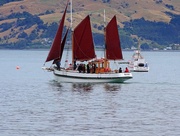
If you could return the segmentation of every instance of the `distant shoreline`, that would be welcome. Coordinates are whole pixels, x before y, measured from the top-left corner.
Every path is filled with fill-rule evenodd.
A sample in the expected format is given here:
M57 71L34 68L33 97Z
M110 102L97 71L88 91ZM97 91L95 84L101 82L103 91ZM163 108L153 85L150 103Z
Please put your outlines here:
M49 48L50 49L46 48L36 48L38 49L33 48L29 49L31 48L27 49L9 49L5 48L3 49L1 48L0 50L16 50L14 51L18 50L21 51L19 50L26 51L48 51L51 49ZM141 50L141 52L180 52L180 50ZM122 51L128 52L132 52L136 50L124 49L122 49ZM95 50L99 51L103 51L105 49L101 48L95 48ZM67 51L68 50L72 50L70 49L66 49L66 48L63 50Z

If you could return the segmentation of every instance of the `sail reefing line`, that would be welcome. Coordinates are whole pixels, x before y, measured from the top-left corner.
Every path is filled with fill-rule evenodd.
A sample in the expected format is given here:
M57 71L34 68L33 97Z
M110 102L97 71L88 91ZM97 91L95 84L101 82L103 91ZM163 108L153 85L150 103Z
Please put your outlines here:
M45 62L52 61L50 60L55 60L60 58L63 57L59 55L62 55L62 49L61 45L62 47L62 41L61 43L62 37L62 35L64 24L66 14L67 8L69 1L70 0L68 0L63 16L61 21L57 32L54 40L48 55Z

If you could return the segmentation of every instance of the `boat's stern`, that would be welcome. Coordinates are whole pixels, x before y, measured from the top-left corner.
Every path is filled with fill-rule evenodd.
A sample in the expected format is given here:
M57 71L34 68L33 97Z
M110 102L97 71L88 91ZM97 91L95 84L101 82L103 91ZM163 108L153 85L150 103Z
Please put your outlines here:
M128 73L125 72L120 74L123 74L121 76L124 80L125 81L129 79L132 79L133 77L133 76L131 72L126 72Z

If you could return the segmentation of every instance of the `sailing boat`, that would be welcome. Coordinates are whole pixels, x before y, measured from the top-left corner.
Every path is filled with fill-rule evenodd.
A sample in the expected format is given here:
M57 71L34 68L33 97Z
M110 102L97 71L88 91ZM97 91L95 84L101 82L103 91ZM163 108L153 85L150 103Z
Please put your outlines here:
M117 25L116 16L115 15L107 25L105 29L105 58L96 58L92 33L90 19L89 15L84 18L74 29L72 33L72 65L66 68L54 64L61 61L63 51L68 31L66 32L64 37L62 40L62 35L63 29L67 8L69 1L68 1L61 21L56 35L54 41L50 50L47 58L45 62L52 61L53 59L53 65L49 68L43 68L47 70L53 71L56 82L77 82L84 83L82 82L95 83L111 83L109 82L117 83L121 83L127 80L132 78L132 73L128 72L120 72L116 69L111 69L110 64L110 60L123 60L122 51L120 45L120 40L119 38ZM76 62L80 62L81 64L77 65ZM86 62L87 64L81 63ZM71 3L72 6L72 0Z
M128 66L130 70L130 71L135 72L148 72L149 71L149 67L148 64L145 59L142 55L140 51L140 43L138 46L138 50L135 50L134 55L133 53L132 58L128 65Z

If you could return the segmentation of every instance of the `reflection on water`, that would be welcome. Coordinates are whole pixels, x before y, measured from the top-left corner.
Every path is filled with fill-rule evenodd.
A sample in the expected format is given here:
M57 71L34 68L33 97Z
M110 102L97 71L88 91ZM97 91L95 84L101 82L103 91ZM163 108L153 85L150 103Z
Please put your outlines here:
M50 88L54 91L62 91L63 89L63 88L62 84L59 83L54 81L53 79L52 81L48 83Z
M119 84L105 84L104 87L105 91L120 91L121 89L121 85Z
M98 89L96 90L104 91L113 92L122 90L121 89L121 84L107 83L100 84L84 83L59 83L55 81L54 81L50 83L51 87L53 87L56 91L67 90L75 92L90 92L96 88Z
M82 84L78 83L72 83L72 90L75 91L82 92L82 91L86 92L90 92L93 88L93 84L87 83L80 83Z

